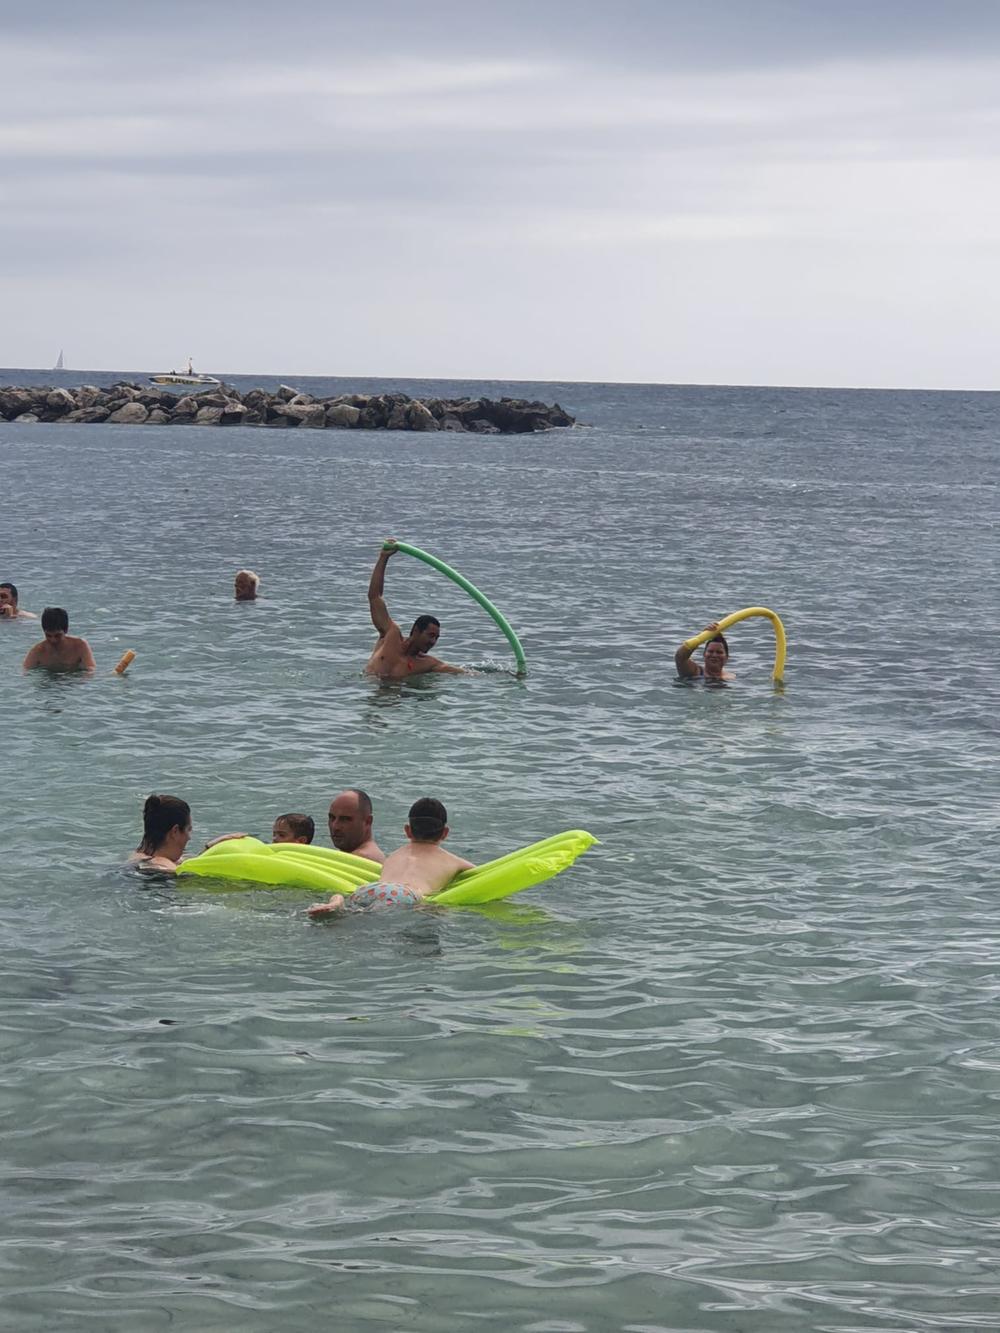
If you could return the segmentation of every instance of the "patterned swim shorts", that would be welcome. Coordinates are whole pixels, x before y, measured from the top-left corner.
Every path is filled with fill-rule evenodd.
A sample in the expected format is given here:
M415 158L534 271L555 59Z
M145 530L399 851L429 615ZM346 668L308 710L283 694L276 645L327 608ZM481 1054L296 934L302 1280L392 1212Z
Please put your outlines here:
M381 882L377 882L358 887L347 899L347 906L354 910L361 910L391 906L417 906L421 901L420 897L409 888L403 885Z

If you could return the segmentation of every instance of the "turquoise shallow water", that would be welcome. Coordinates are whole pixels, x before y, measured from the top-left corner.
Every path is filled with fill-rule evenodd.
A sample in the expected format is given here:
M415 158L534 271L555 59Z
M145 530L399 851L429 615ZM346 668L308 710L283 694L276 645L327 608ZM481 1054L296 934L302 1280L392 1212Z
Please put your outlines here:
M561 402L587 426L539 438L0 425L6 503L0 561L30 610L62 603L99 658L96 680L24 678L16 668L38 627L0 623L3 987L0 1087L0 1303L6 1326L26 1329L513 1329L541 1333L676 1330L776 1333L1000 1327L997 966L996 395L488 385ZM197 840L237 827L266 836L274 814L300 808L321 819L331 794L350 783L372 791L380 841L391 846L413 796L438 793L451 809L453 849L478 861L569 826L587 826L602 842L563 877L490 910L372 916L318 928L303 921L310 895L141 886L116 867L137 838L141 798L156 789L191 800ZM379 540L387 531L441 555L494 597L523 638L531 672L382 686L359 675L371 639L364 589ZM502 637L464 595L402 555L390 564L387 599L399 618L436 610L447 660L502 668L510 659ZM674 647L711 617L760 602L781 613L791 641L785 692L771 688L771 629L754 620L732 631L734 687L711 691L673 681ZM261 572L263 601L233 605L231 575L243 563ZM108 673L126 646L139 654L124 680Z

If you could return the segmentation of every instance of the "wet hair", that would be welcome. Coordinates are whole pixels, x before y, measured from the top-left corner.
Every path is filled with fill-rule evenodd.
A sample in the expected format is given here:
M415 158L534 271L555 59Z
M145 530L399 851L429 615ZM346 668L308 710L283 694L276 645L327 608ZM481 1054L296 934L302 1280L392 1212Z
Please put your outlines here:
M255 591L259 587L260 581L260 576L253 571L246 569L239 569L234 577L234 581L242 576L248 577L252 583Z
M174 796L165 794L151 794L145 801L143 809L143 837L137 850L145 855L154 855L171 831L177 827L186 828L191 820L191 810L187 802Z
M13 582L7 581L0 583L0 588L6 589L10 592L13 603L16 606L18 602L18 591Z
M426 614L420 616L414 621L409 634L421 633L431 625L436 625L440 630L440 621L433 615Z
M346 791L356 795L358 800L359 812L365 818L373 816L373 804L369 795L365 790L358 788L347 788Z
M69 625L68 614L65 609L48 607L43 610L41 617L41 627L43 632L52 631L68 631Z
M285 823L295 838L305 837L308 843L312 843L315 832L315 823L311 816L298 813L288 813L277 816L273 823Z
M439 840L447 825L448 815L445 807L437 798L423 797L413 803L408 814L408 822L414 840L420 842L433 842Z
M722 644L728 659L729 655L729 650L728 643L723 634L719 633L709 640L707 642L705 646L707 648L708 644L717 642Z

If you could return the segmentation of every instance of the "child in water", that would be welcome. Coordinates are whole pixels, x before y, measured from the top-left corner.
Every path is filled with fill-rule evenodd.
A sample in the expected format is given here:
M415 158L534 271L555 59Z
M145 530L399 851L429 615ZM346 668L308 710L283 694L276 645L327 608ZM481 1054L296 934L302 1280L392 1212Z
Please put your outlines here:
M461 870L474 868L472 863L443 850L440 845L448 836L447 812L443 804L434 798L423 797L411 806L404 829L408 842L385 858L380 881L359 887L346 902L343 894L336 894L326 903L309 908L309 917L318 918L334 914L344 909L357 910L374 907L403 905L416 906L446 887Z
M274 818L272 829L272 843L294 843L308 845L312 843L315 831L315 825L313 820L310 816L298 813L287 813Z

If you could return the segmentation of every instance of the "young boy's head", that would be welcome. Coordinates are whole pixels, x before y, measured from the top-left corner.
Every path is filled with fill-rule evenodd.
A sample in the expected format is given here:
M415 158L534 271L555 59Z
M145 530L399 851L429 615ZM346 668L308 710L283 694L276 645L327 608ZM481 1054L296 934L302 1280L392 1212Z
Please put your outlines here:
M448 832L446 807L435 798L423 797L414 802L409 811L407 829L412 840L416 842L429 843L441 842Z
M273 822L272 837L273 843L288 843L311 844L313 840L315 829L314 821L310 816L297 813L288 813L277 817Z

